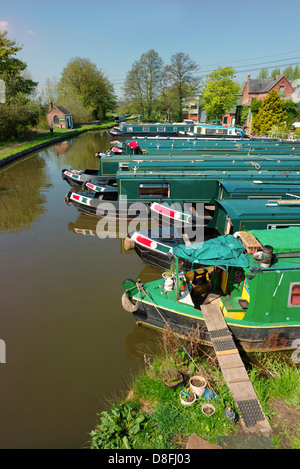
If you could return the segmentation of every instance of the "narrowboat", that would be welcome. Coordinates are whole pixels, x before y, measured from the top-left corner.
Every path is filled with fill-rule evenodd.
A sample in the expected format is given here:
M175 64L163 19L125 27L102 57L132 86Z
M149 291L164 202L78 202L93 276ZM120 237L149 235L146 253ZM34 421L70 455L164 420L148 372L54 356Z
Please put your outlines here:
M246 351L276 351L296 348L300 332L300 227L291 227L277 230L260 230L242 233L237 237L226 235L209 240L196 247L180 245L173 248L174 257L169 274L168 281L161 277L153 281L145 283L128 279L123 282L122 304L124 309L133 314L136 323L162 330L168 328L180 336L193 336L211 346L211 338L208 332L203 314L201 309L202 305L213 304L220 309L232 335L233 344ZM181 272L178 263L178 258L183 258L193 263L199 263L202 267L186 273Z
M230 234L241 231L257 229L261 229L272 230L276 228L280 228L292 226L300 226L300 200L290 197L290 199L280 199L275 197L271 199L264 198L246 199L233 199L215 200L215 210L212 220L208 223L208 227L216 229L221 234Z
M163 122L153 123L137 123L123 122L118 126L114 127L108 131L110 135L119 137L124 136L155 135L175 136L180 134L178 132L188 132L193 128L193 124L188 124L184 122L176 123L167 123Z
M267 155L238 153L233 154L229 152L225 153L220 150L209 151L199 150L199 152L183 151L175 151L172 153L154 153L150 155L145 154L137 155L114 154L100 156L99 170L78 170L62 169L62 176L70 185L80 189L83 184L91 179L96 180L101 184L105 183L105 178L108 177L113 181L116 177L116 172L122 169L134 168L140 170L168 170L185 169L192 170L229 169L233 170L254 168L257 169L280 170L296 170L300 165L300 157L295 154Z
M116 179L118 190L112 184L102 191L89 190L82 193L78 193L72 190L64 197L67 204L71 203L79 210L92 215L102 217L107 214L106 205L108 201L111 213L117 216L127 214L128 219L136 218L138 211L142 212L144 218L149 211L152 202L172 204L176 203L176 210L185 214L185 203L191 203L191 209L195 214L196 218L199 217L198 212L202 210L202 204L208 205L213 204L219 193L219 181L231 179L252 180L252 179L284 181L300 181L299 171L282 172L278 171L205 171L201 172L193 171L163 171L159 172L151 171L125 171L117 171ZM104 213L101 206L105 208Z
M126 155L159 153L161 154L177 152L185 152L208 151L213 152L217 151L225 153L243 153L248 155L257 153L274 155L283 154L300 154L300 143L295 143L290 141L286 142L271 142L247 140L238 141L224 140L212 140L192 138L171 139L171 138L160 139L156 138L137 138L134 140L127 140L124 142L110 142L119 145L120 152ZM103 155L100 151L96 156Z

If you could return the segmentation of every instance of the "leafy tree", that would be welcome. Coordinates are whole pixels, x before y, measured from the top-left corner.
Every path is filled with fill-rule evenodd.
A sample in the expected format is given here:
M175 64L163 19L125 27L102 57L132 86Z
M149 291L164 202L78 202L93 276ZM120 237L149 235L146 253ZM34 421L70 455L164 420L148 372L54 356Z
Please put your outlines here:
M199 67L187 54L180 52L175 54L171 57L171 61L170 65L166 65L164 70L164 74L165 78L170 84L176 92L177 96L178 103L177 112L177 120L181 121L182 119L183 99L196 94L199 83L199 77L194 77L193 73L197 71Z
M256 116L262 104L262 100L260 100L256 98L253 98L251 102L250 107L253 118Z
M163 61L155 50L151 49L146 53L142 54L139 60L134 63L131 69L127 74L123 90L125 95L125 100L131 103L135 109L142 117L142 119L151 119L155 109L155 103L159 95L162 72Z
M295 68L291 67L293 66L288 66L283 72L283 76L284 74L288 80L293 81L299 79L300 79L300 70L298 66L295 66Z
M280 69L281 68L275 68L271 73L271 78L275 78L273 79L277 78L275 77L281 74Z
M116 104L116 97L113 90L113 86L100 70L88 59L76 57L78 58L71 59L63 71L58 86L59 96L63 101L65 96L69 94L70 90L81 100L83 106L91 110L93 118L105 118L106 113L109 111L114 111ZM72 108L68 109L73 112Z
M6 87L6 102L0 105L0 135L1 141L16 136L20 136L30 128L35 125L39 116L40 108L39 103L35 102L31 99L37 85L31 78L26 69L26 64L14 56L23 48L7 37L7 31L0 33L0 79L4 80Z
M266 68L262 68L264 69L261 69L257 77L257 79L264 79L268 78L268 69Z
M287 100L283 100L282 102L283 108L286 113L286 121L287 127L291 128L291 124L296 120L298 115L299 115L299 110L298 103L293 102L292 98Z
M286 113L284 109L283 102L280 97L279 93L275 90L272 90L266 98L262 102L257 114L252 121L252 125L251 130L252 132L261 134L266 133L274 126L283 126L286 118Z
M236 95L239 92L240 88L238 84L234 82L235 72L231 66L222 68L220 67L209 75L207 80L202 89L202 101L209 120L214 119L221 119L223 115L235 105L237 100Z

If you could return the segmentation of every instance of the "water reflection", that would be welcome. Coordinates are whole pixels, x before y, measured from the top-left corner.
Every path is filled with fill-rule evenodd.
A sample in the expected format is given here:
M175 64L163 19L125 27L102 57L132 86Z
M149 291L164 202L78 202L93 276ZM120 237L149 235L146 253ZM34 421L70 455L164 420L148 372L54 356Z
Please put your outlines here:
M70 222L74 216L74 225L94 232L96 220L89 217L78 217L64 202L66 182L61 179L61 168L68 166L80 169L100 164L95 151L105 151L109 148L110 137L96 133L82 135L67 145L63 142L15 163L0 171L0 243L1 283L0 338L6 342L6 364L0 364L0 448L80 448L88 439L88 434L95 426L98 413L105 409L108 401L128 389L131 376L143 363L143 359L129 360L124 342L135 325L133 318L124 312L121 303L123 279L139 273L144 265L137 255L123 255L119 238L75 235Z
M7 168L0 173L0 232L12 232L17 233L21 231L30 229L33 222L37 222L42 214L46 213L46 196L44 192L52 187L49 174L46 168L46 164L44 159L37 155Z
M147 360L154 358L160 349L161 337L161 332L142 326L136 325L133 332L126 337L125 342L126 352L127 350L127 356L129 360L134 360L138 359L147 362Z

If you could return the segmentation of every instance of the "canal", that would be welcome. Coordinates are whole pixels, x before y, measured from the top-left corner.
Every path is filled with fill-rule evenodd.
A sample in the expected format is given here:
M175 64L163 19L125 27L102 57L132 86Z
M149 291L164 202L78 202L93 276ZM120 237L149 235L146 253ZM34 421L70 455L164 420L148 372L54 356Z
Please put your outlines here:
M53 146L0 169L0 249L1 281L0 338L6 349L6 363L0 363L0 448L80 448L88 446L89 434L97 422L97 414L106 408L109 402L128 389L133 375L144 365L144 355L155 354L157 335L152 331L136 326L132 316L123 310L121 303L122 281L127 278L141 277L145 281L160 272L146 267L134 251L124 251L122 240L117 237L101 239L96 234L97 219L79 214L75 207L65 205L64 198L70 187L61 177L61 169L66 168L82 169L99 167L95 152L109 150L111 137L105 132L91 132Z

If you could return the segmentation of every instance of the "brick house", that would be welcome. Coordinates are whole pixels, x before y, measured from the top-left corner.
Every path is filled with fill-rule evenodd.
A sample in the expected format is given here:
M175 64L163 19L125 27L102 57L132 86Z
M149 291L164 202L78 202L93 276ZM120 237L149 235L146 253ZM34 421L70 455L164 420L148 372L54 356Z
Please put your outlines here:
M47 119L49 126L52 122L53 127L56 128L73 128L73 121L72 114L68 111L62 106L53 106L51 100L49 103L49 111L47 115Z
M282 98L291 98L292 94L294 93L294 89L289 80L283 75L279 75L274 78L258 79L251 79L249 74L244 88L242 98L241 106L245 105L250 106L252 100L255 99L262 100L267 97L271 90L275 90L279 93ZM252 116L250 111L248 116L247 127L251 127Z

